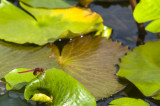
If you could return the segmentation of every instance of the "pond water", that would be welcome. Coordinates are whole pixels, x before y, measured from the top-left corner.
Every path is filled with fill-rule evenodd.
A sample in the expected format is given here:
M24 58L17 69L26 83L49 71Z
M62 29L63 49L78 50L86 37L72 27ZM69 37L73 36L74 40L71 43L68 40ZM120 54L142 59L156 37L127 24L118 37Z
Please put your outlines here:
M119 42L123 42L121 43L125 46L127 46L131 49L139 45L139 41L144 42L158 40L159 38L157 33L155 34L148 32L147 32L144 34L138 33L138 31L136 23L133 18L131 6L130 6L129 2L109 3L101 2L91 3L90 7L92 10L100 14L102 17L104 21L104 24L114 29L111 37L113 40L117 40ZM143 96L138 90L138 89L133 86L135 85L129 84L124 90L116 94L111 97L101 100L97 101L97 105L100 106L107 106L110 101L117 98L126 96L138 98L142 98L143 99L151 104L151 106L159 106L160 104L160 102L158 101L152 100L148 98ZM23 94L19 93L16 93L12 91L13 92L8 92L7 94L0 96L0 106L22 106L20 105L27 106L34 106L36 105L35 102L28 102L24 99ZM19 3L14 0L9 0L12 1L15 5L19 5L17 4ZM142 39L137 39L139 38L144 38ZM147 25L147 23L144 24Z
M104 24L112 28L113 28L113 32L111 36L112 39L122 43L124 46L128 46L131 49L135 49L133 48L141 44L139 43L141 42L154 41L159 39L158 35L157 33L153 33L146 31L146 33L139 33L137 27L137 25L133 17L133 15L131 7L129 3L129 2L108 3L103 2L99 2L91 4L90 8L94 11L100 14L102 17L104 21ZM160 104L160 102L158 101L152 100L148 98L143 96L140 92L134 85L130 84L124 90L116 94L109 98L101 100L97 102L98 106L107 106L111 100L112 101L114 99L127 96L131 97L144 99L147 102L151 104L151 106L159 106ZM143 24L146 26L148 23Z

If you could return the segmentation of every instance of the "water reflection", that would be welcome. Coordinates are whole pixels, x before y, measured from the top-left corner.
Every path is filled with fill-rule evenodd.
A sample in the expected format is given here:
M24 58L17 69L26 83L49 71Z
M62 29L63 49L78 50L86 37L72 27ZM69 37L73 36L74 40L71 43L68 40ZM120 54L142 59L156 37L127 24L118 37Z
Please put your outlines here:
M155 34L150 32L142 33L138 33L141 31L138 31L137 26L132 14L132 10L130 4L129 6L129 2L115 3L108 3L102 2L104 3L94 3L90 6L92 10L98 13L103 17L104 23L106 25L112 28L113 28L113 32L111 37L112 37L113 40L118 40L118 41L123 43L124 46L128 46L132 49L138 45L141 44L141 40L142 42L144 38L144 42L149 41L157 40L157 34ZM146 22L145 27L147 24ZM146 37L143 36L147 35L146 36Z

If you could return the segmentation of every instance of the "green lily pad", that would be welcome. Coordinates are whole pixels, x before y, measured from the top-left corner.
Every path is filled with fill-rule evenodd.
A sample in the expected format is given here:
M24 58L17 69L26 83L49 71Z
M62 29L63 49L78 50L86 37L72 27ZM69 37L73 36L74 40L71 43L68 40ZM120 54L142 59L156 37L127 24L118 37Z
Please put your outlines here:
M33 8L26 5L22 3L20 3L23 8L32 14L35 18L18 8L13 5L7 1L6 0L2 0L0 6L0 39L4 39L4 40L21 44L28 43L34 43L39 45L43 45L49 42L53 42L58 39L63 38L72 38L76 36L78 36L82 34L85 34L103 29L102 19L101 16L90 10L91 9L77 8L75 7L67 9L51 9Z
M121 59L120 68L119 72L117 74L118 76L123 77L124 77L130 81L146 96L152 97L156 97L159 96L160 86L160 63L160 57L159 59L160 48L159 50L160 41L155 41L151 42L148 42L144 45L138 47L133 50L133 52L128 53L127 56L126 56Z
M160 18L160 1L158 0L140 0L140 1L136 7L134 11L134 17L137 22L141 23L149 21L153 21L146 27L146 30L156 33L156 32L160 32L160 20L159 22Z
M111 96L112 94L116 93L124 88L117 80L115 73L116 73L116 67L115 65L119 63L119 58L123 56L127 51L127 47L123 47L122 48L121 43L113 42L110 40L105 39L107 38L99 37L86 36L82 37L78 37L72 40L66 45L64 47L62 50L61 55L57 52L56 48L52 48L54 52L57 57L62 69L67 73L72 76L82 84L84 85L84 86L97 100L102 98Z
M150 104L140 99L136 99L127 97L123 97L123 98L116 99L112 101L108 104L111 104L108 106L150 106Z
M29 100L45 102L48 102L55 105L56 106L65 106L63 105L70 106L96 106L96 102L94 97L77 81L72 77L61 70L59 70L54 68L52 69L46 70L44 73L37 78L30 82L27 86L24 94L26 99Z
M33 79L37 77L34 75L33 76L33 72L21 73L17 73L20 72L30 70L32 69L28 69L20 68L19 69L15 69L10 72L4 77L6 82L7 82L6 85L7 90L19 90L24 87L24 86L28 84L28 82L29 82Z
M33 69L39 67L41 67L45 69L55 67L59 67L58 63L55 60L54 55L51 49L45 46L44 47L28 46L12 44L7 43L0 41L0 74L0 78L3 78L6 74L12 70L19 68L24 68L24 67L29 69Z
M36 8L38 7L49 8L51 9L52 8L67 8L71 7L79 2L76 0L19 0L33 7L37 7Z

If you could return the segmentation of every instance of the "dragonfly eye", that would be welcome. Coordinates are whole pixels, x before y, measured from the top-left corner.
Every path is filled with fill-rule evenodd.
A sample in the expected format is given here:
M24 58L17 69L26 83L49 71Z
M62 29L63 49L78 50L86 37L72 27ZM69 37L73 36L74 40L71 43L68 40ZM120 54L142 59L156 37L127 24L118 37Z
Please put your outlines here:
M42 68L35 68L33 74L36 75L37 75L37 72L44 72L44 69Z

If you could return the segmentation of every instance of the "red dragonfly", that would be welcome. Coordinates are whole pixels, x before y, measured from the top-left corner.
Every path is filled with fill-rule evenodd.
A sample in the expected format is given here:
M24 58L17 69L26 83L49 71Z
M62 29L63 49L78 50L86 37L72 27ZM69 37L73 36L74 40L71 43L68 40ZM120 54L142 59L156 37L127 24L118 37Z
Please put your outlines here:
M17 73L23 73L32 72L33 70L33 74L36 75L37 75L38 72L41 72L39 73L44 72L44 69L42 68L36 68L31 70L20 72Z

